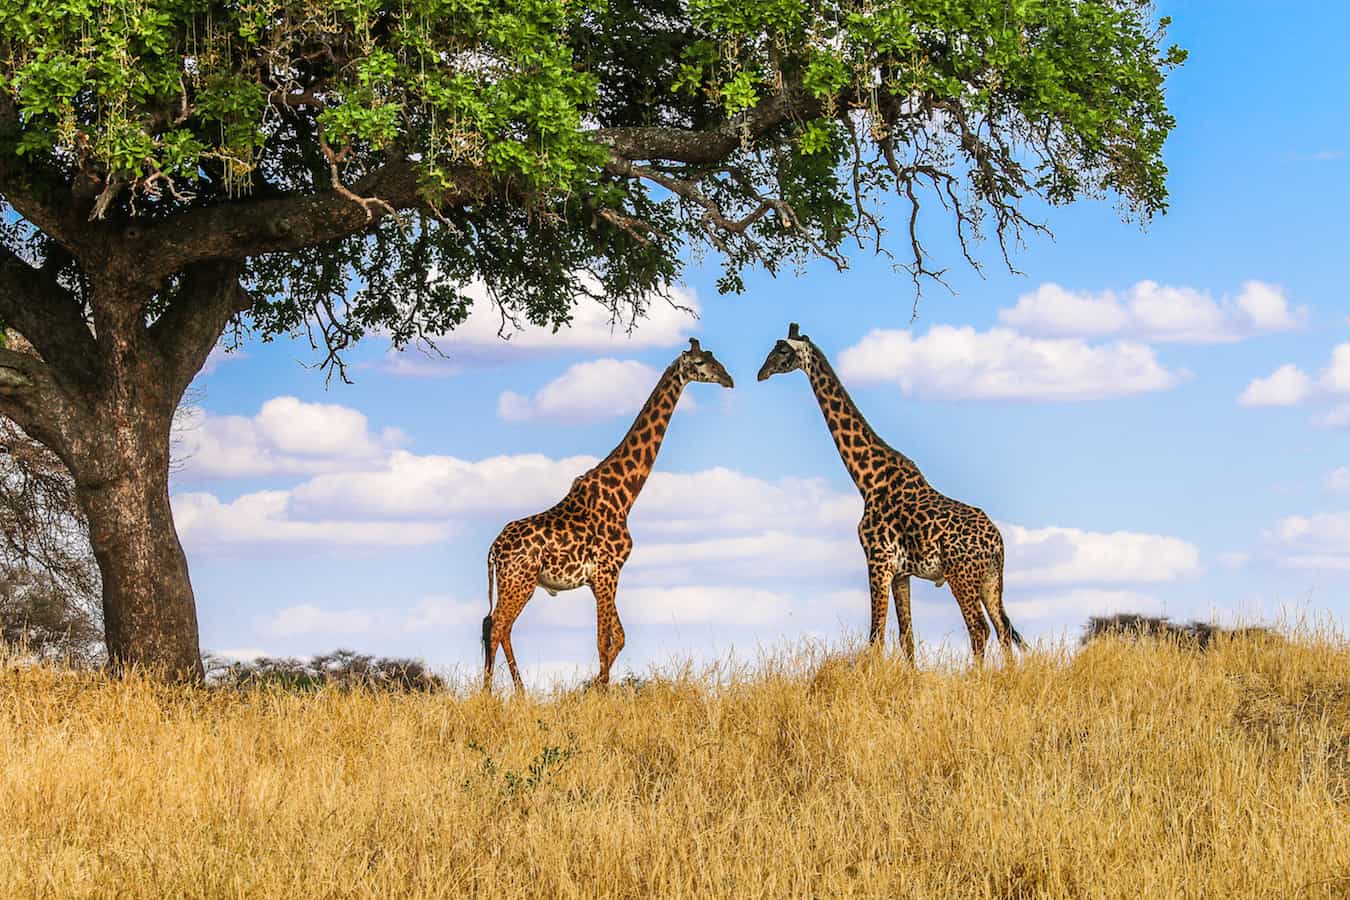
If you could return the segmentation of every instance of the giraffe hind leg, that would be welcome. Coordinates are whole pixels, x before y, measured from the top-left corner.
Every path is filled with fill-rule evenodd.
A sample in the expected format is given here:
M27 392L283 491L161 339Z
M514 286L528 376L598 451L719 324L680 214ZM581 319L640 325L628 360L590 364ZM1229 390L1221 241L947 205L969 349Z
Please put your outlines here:
M983 662L985 647L990 631L982 605L980 590L977 582L964 574L959 576L949 575L948 582L961 612L969 634L973 656L978 666Z
M511 630L515 621L534 592L535 578L517 570L509 574L498 571L498 601L496 609L491 617L491 632L487 639L484 679L485 688L491 689L493 666L498 646L504 650L515 688L523 691L523 683L519 674L510 640Z
M1000 643L1007 658L1011 659L1013 646L1024 646L1024 641L1012 624L1004 606L1002 596L1002 576L1001 569L991 571L984 576L980 584L980 597Z

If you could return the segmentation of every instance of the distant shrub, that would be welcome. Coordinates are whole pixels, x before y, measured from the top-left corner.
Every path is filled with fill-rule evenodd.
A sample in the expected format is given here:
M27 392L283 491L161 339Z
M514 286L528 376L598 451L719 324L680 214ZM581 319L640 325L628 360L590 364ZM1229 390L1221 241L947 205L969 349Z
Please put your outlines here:
M1108 616L1094 616L1089 618L1080 642L1083 646L1094 640L1105 637L1121 637L1135 640L1144 639L1161 639L1202 650L1208 649L1218 638L1276 638L1275 632L1264 627L1227 628L1198 620L1185 624L1171 622L1167 617L1124 613Z
M446 687L444 679L430 671L421 660L377 657L342 649L308 659L261 657L248 661L231 662L212 657L205 658L209 679L214 685L244 689L270 686L295 691L315 691L327 687L349 690L355 689L399 693L443 691Z

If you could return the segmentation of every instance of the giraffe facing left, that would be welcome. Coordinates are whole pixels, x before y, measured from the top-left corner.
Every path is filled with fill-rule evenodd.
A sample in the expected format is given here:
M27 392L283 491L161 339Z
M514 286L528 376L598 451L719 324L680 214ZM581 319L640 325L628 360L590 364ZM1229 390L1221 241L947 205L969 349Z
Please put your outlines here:
M619 574L634 545L626 522L629 512L651 472L672 415L686 384L697 381L733 388L733 380L724 367L693 338L689 345L667 368L621 442L597 465L575 479L567 495L549 510L508 523L492 544L487 557L489 613L481 623L484 652L484 689L491 690L494 660L499 645L504 651L516 690L524 690L511 643L511 627L538 586L552 594L589 585L597 603L598 686L607 684L611 667L625 641L615 602Z

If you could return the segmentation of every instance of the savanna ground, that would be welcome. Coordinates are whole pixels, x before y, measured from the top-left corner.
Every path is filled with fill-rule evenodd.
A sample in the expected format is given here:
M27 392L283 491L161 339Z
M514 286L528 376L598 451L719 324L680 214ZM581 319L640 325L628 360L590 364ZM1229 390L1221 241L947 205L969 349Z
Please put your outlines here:
M0 892L1 896L320 897L346 896L631 897L1322 897L1350 895L1350 645L1340 634L1305 632L1295 638L1222 641L1204 653L1158 642L1107 641L1030 653L1016 666L971 670L962 658L913 670L896 656L831 654L809 646L740 672L714 668L645 680L640 687L517 698L485 697L467 689L438 694L173 688L6 664L0 676Z

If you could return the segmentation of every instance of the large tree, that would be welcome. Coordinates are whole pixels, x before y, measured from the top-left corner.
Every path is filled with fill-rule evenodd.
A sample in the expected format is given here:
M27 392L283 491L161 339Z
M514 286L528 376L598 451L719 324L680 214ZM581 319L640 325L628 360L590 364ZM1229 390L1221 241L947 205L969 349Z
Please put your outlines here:
M145 664L190 677L201 673L189 572L171 520L167 483L170 422L181 395L225 330L240 325L261 335L308 334L340 373L343 350L369 329L385 330L399 344L451 329L468 314L467 285L482 283L507 318L564 326L577 302L600 301L629 322L672 280L691 249L711 248L723 263L722 290L740 290L743 269L823 257L843 268L848 246L888 253L881 212L900 204L897 252L917 283L942 275L920 241L920 205L937 210L972 265L971 241L991 231L1003 252L1036 223L1025 203L1112 194L1143 220L1166 208L1162 144L1173 124L1163 99L1164 76L1184 55L1161 44L1163 26L1140 0L98 0L0 0L0 323L26 337L39 356L0 349L0 411L58 454L73 475L102 574L108 653L116 664Z

